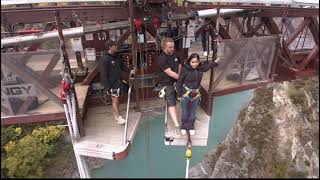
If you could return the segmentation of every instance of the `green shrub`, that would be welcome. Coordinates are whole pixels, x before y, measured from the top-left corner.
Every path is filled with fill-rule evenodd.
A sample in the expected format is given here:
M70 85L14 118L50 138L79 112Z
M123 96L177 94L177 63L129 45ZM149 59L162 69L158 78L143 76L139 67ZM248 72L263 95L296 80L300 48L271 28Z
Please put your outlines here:
M13 125L12 125L8 127L1 127L1 156L2 158L5 154L4 145L10 142L10 141L14 141L21 137L22 131L22 129Z
M50 156L53 152L54 145L55 143L63 133L64 128L55 126L49 126L46 128L42 127L34 129L31 134L25 136L19 140L13 141L9 141L4 147L6 154L5 158L2 159L1 164L1 168L4 169L8 177L12 178L19 177L26 177L30 178L35 177L43 177L45 168L46 168L50 161Z
M13 125L10 126L5 128L6 127L1 127L1 146L5 145L6 144L10 141L13 141L18 139L22 132L22 129L19 127L17 127Z

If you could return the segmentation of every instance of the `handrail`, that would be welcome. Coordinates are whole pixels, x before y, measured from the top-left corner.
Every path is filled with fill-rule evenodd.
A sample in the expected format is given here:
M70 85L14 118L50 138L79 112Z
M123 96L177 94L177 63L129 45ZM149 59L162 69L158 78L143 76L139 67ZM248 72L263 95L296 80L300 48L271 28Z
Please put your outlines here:
M127 105L126 114L125 125L124 134L123 141L123 145L125 145L127 141L127 130L128 122L129 112L130 102L130 98L132 86L134 79L135 70L131 70L130 74L129 75L129 85L128 96Z
M132 86L130 85L128 92L127 108L126 113L125 125L124 136L123 141L123 145L125 145L127 141L127 128L128 124L129 110L130 98Z

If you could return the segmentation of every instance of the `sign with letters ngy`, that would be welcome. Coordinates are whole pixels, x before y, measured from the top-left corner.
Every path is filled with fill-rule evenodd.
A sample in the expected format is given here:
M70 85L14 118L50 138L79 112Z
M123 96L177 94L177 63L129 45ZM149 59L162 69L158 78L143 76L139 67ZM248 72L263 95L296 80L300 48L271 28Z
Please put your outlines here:
M12 97L24 98L32 96L36 96L36 93L35 88L33 84L25 84L3 85L2 83L1 88L1 99Z

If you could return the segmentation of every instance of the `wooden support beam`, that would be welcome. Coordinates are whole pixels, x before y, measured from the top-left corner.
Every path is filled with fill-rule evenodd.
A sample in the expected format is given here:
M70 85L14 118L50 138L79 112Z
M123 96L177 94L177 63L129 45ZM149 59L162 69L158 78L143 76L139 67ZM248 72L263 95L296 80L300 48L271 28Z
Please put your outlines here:
M39 78L36 78L35 75L30 73L26 68L22 68L18 66L14 59L6 58L1 58L1 64L5 66L18 75L24 80L27 82L31 83L37 87L41 92L58 105L63 108L63 105L60 99L53 93L47 88L43 85L41 81L39 81Z
M311 62L310 61L317 57L318 54L319 56L319 50L318 46L315 45L307 57L303 59L301 63L299 64L298 69L300 70L304 69L307 64Z
M304 29L308 27L308 26L311 21L310 19L304 19L304 21L298 26L294 32L290 34L290 35L287 39L287 45L288 47Z

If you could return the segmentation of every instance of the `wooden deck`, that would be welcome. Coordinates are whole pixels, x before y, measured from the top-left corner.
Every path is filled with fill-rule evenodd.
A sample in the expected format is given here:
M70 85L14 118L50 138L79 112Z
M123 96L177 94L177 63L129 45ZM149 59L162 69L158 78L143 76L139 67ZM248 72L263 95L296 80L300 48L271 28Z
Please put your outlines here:
M117 124L112 112L112 108L110 105L106 106L90 108L87 109L87 115L85 119L85 136L79 139L75 144L75 150L77 154L113 160L121 160L116 158L118 154L128 151L129 146L133 139L141 119L141 112L137 112L132 108L134 104L130 104L129 118L128 121L127 137L130 143L123 143L125 125L121 125ZM120 113L123 118L125 118L126 110L126 104L120 104Z
M208 135L209 131L210 116L209 116L199 107L198 107L196 112L195 131L195 135L191 136L192 146L207 146ZM165 145L184 146L186 146L187 142L187 135L184 135L180 134L179 136L175 136L174 131L174 124L170 116L169 111L168 114L168 118L167 125L165 128L165 137L164 141ZM177 107L178 111L179 121L180 123L181 111L181 107L178 103Z

